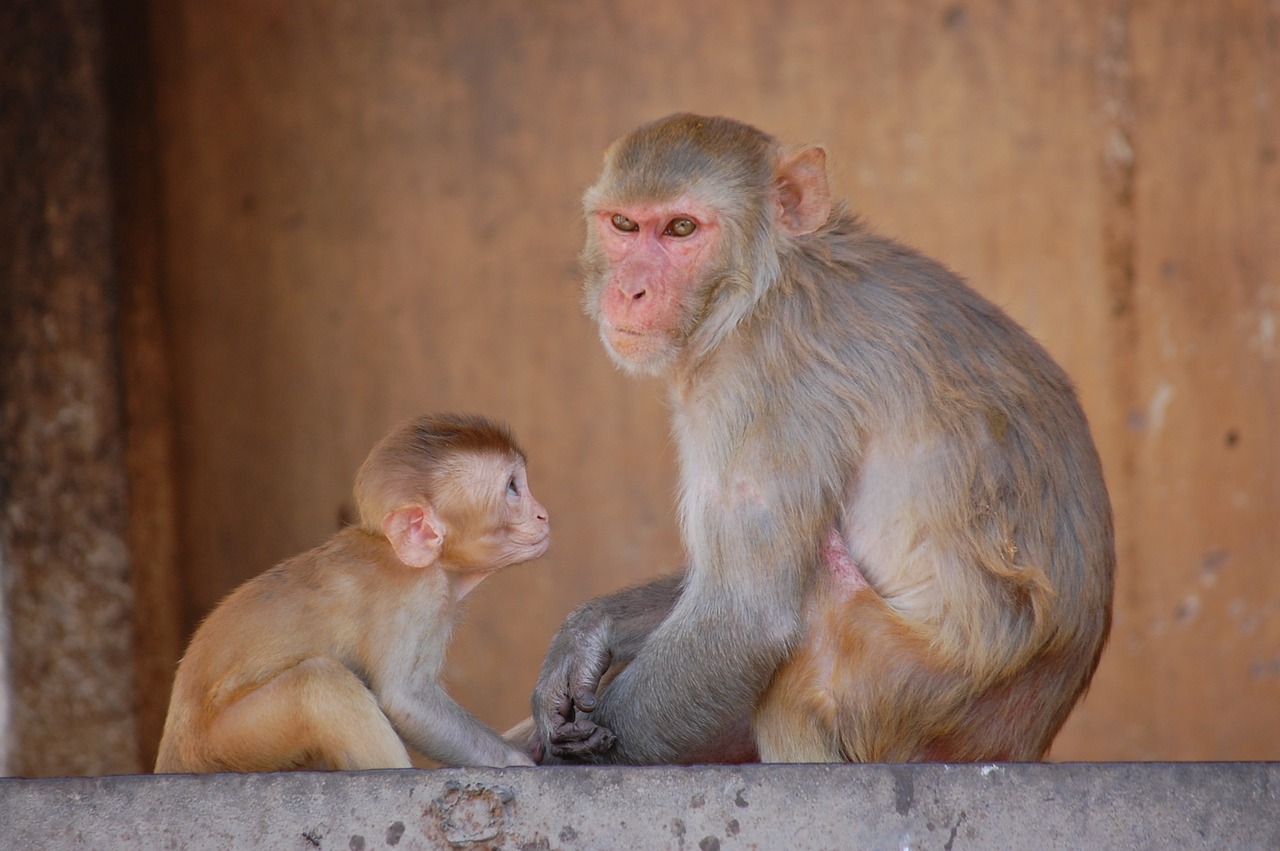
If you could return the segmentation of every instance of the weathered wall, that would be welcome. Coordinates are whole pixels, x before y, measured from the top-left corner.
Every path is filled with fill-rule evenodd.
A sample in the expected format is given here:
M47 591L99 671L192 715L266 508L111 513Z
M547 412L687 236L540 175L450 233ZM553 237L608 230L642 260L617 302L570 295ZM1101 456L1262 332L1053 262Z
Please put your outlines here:
M638 122L682 108L737 116L787 138L827 144L837 188L882 229L942 258L1029 327L1076 378L1100 446L1114 498L1122 553L1114 637L1091 694L1058 741L1057 758L1280 758L1273 722L1280 692L1280 379L1274 328L1280 303L1280 179L1275 140L1280 137L1280 11L1271 2L926 2L556 4L408 2L251 2L157 4L153 40L158 63L167 325L174 344L183 581L189 625L235 583L330 533L347 498L351 475L370 443L398 418L424 409L475 408L509 420L530 450L533 487L554 514L556 541L548 558L494 579L477 595L448 669L456 696L499 726L520 718L546 640L566 610L587 597L675 565L681 556L672 516L673 464L659 387L622 378L608 363L576 305L577 195L594 176L604 144Z
M137 770L139 766L134 701L133 614L121 401L107 117L104 87L104 41L97 3L92 0L18 0L0 5L0 337L0 774L97 774Z
M896 2L565 3L293 0L126 0L110 4L18 2L0 5L0 221L3 468L0 567L9 618L7 742L22 741L36 763L8 757L8 769L34 773L115 771L150 762L177 643L177 608L187 631L234 584L331 533L347 506L351 475L368 448L395 420L426 409L479 409L510 422L530 451L533 488L555 516L555 545L546 559L495 578L473 596L448 669L455 696L497 726L519 719L549 634L576 602L679 563L672 504L674 472L660 387L624 378L610 366L577 306L578 197L611 137L677 108L736 115L788 139L826 143L836 188L880 228L942 258L1031 329L1076 379L1105 462L1121 540L1115 632L1091 693L1058 740L1058 759L1280 758L1274 723L1280 692L1280 384L1275 326L1280 307L1280 9L1270 0Z
M1280 387L1275 326L1280 300L1280 179L1275 140L1280 137L1280 11L1271 2L925 2L555 4L408 2L362 4L275 2L157 4L154 38L158 66L168 318L174 353L185 612L189 625L235 583L331 532L362 454L393 420L423 409L475 408L509 420L531 451L533 486L555 516L556 543L547 559L496 578L476 598L448 669L456 696L496 725L517 720L549 633L575 602L678 563L670 445L658 386L626 379L611 369L576 305L577 195L594 175L604 144L638 122L680 109L735 115L790 139L826 143L838 188L879 227L945 260L1029 327L1075 377L1094 427L1114 497L1122 551L1115 634L1091 695L1059 739L1058 758L1280 758L1273 717L1280 698Z
M1112 368L1125 393L1115 410L1125 434L1109 459L1122 501L1118 518L1127 527L1122 563L1129 567L1118 610L1125 619L1117 633L1099 697L1114 695L1096 734L1114 738L1118 753L1193 758L1280 757L1275 722L1280 705L1280 340L1280 162L1280 8L1275 3L1137 4L1130 33L1133 86L1133 278L1123 341ZM1085 753L1105 755L1111 750L1093 747Z

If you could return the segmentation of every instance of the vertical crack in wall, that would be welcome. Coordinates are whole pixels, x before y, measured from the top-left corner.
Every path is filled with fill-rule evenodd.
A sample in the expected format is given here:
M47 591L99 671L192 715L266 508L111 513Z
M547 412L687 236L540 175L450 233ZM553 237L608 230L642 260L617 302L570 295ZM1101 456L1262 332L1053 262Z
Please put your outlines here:
M1115 0L1106 5L1102 14L1097 65L1097 86L1102 127L1100 160L1104 208L1100 217L1103 234L1105 284L1110 324L1107 335L1111 349L1114 418L1111 425L1117 432L1115 445L1118 455L1108 483L1114 503L1132 509L1135 492L1130 486L1137 469L1136 445L1129 424L1137 393L1139 326L1137 318L1137 258L1136 181L1137 172L1136 119L1131 36L1132 0ZM1137 563L1136 539L1117 529L1118 558L1122 565Z
M1143 493L1138 485L1141 442L1141 321L1142 297L1138 277L1138 179L1141 166L1133 50L1134 5L1132 0L1104 0L1100 11L1096 83L1100 129L1101 215L1104 282L1107 308L1099 335L1109 367L1109 399L1106 408L1107 483L1116 524L1115 535L1117 558L1116 609L1129 613L1145 611L1142 565ZM1153 753L1152 726L1125 723L1117 736L1129 739L1119 750L1129 753ZM1130 630L1126 636L1112 634L1111 643L1123 642L1124 659L1119 665L1130 666L1146 648L1144 634ZM1141 665L1133 674L1150 682L1150 667ZM1133 710L1146 705L1129 698Z
M1112 317L1120 321L1132 315L1135 283L1135 178L1136 174L1135 115L1130 33L1131 1L1121 0L1110 7L1104 17L1101 47L1097 69L1103 126L1102 167L1107 206L1104 215L1107 286Z

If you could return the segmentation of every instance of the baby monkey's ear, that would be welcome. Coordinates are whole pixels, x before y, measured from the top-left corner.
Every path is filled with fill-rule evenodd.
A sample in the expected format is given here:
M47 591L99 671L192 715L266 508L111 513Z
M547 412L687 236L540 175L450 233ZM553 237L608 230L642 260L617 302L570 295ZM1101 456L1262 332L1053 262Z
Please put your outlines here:
M428 503L414 503L399 507L387 514L382 523L382 529L400 560L407 566L419 568L429 567L438 560L446 532L445 524Z

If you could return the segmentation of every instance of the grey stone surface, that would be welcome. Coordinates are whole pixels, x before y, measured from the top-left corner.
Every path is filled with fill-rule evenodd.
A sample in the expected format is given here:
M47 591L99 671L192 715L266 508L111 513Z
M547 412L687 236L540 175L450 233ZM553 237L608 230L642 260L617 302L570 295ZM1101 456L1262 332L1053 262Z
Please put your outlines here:
M688 768L570 768L410 771L0 780L0 849L351 849L495 848L510 849L946 849L1280 849L1280 763L1149 763L1113 764L743 766Z

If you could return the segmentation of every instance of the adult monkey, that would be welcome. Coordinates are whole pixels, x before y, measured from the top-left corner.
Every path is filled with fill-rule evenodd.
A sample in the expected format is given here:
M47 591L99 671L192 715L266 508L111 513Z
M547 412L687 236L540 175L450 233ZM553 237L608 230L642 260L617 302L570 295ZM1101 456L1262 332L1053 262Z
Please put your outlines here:
M787 149L758 129L727 119L681 114L640 127L607 149L602 177L586 192L585 305L614 361L632 374L666 376L681 470L680 520L688 561L685 573L589 602L570 615L553 641L532 700L539 747L553 758L635 763L749 759L754 745L764 761L1039 760L1092 676L1109 629L1115 554L1110 506L1088 427L1069 380L1031 336L941 265L871 231L829 196L822 148Z

